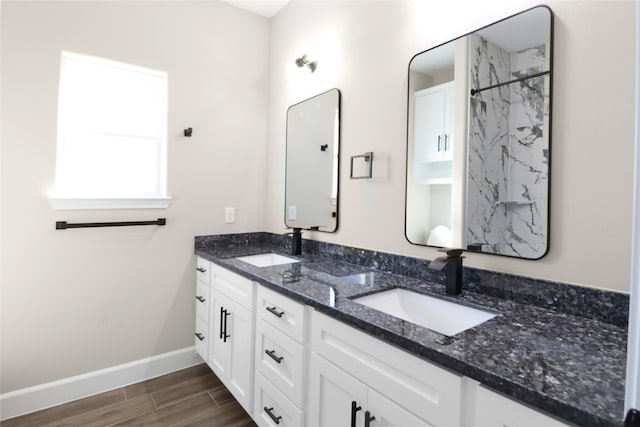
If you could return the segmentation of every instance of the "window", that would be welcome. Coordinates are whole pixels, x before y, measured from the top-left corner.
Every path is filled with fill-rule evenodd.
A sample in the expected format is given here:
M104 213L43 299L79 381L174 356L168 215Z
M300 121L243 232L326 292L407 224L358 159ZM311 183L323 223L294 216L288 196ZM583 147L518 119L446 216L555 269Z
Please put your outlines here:
M52 202L54 208L117 208L166 207L169 200L166 196L166 126L167 104L167 73L79 54L63 52L62 57L59 100L56 181Z

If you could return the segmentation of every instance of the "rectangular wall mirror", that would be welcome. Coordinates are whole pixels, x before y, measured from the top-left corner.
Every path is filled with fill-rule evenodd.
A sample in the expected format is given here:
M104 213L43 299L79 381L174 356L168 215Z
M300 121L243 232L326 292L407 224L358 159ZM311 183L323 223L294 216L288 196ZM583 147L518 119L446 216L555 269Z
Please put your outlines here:
M405 234L410 243L419 245L462 248L466 250L529 259L539 259L547 253L549 238L549 196L552 53L552 12L547 6L538 6L416 55L409 63L406 204Z
M285 225L290 228L308 229L329 232L336 232L338 225L339 151L340 141L340 105L341 95L339 89L333 89L289 107L287 114L285 204Z

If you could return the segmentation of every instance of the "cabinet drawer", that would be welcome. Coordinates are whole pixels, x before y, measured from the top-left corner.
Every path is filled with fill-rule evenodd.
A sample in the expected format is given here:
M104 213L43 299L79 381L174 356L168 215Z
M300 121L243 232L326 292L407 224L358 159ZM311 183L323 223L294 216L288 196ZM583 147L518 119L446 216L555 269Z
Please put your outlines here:
M256 369L272 382L275 387L290 399L297 407L303 407L304 373L304 353L303 346L268 324L263 319L257 321L256 336Z
M214 264L211 264L213 274L212 287L222 293L249 310L253 310L253 282L246 278Z
M259 373L256 374L254 403L255 404L253 418L260 427L295 427L304 427L304 413L296 407L266 379Z
M201 319L200 317L196 316L195 333L195 346L197 354L206 362L208 362L208 350L209 346L208 327L208 323Z
M257 305L256 308L258 315L270 324L282 332L300 343L304 343L304 305L296 302L282 295L268 289L262 286L258 287Z
M395 401L403 407L434 426L460 426L462 377L390 345L356 329L315 311L312 316L311 333L312 351L316 352L373 389L390 399Z
M474 425L485 427L535 427L539 426L552 427L568 427L567 425L548 416L515 401L502 396L479 385L477 389L476 408Z
M203 321L208 322L209 310L209 303L210 299L209 286L201 281L197 281L197 286L195 300L196 298L196 311L197 317L201 318Z
M200 257L197 257L197 263L196 267L197 275L197 280L205 283L210 285L210 279L211 263L208 261Z

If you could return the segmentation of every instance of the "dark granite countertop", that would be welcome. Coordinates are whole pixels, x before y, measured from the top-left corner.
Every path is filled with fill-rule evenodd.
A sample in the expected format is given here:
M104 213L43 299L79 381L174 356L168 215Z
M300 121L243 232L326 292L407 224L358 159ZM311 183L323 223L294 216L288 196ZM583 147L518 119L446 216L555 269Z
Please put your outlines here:
M257 267L234 258L259 253L274 252L289 256L280 246L249 243L236 245L195 245L197 255L251 279L265 286L418 356L476 380L489 387L569 423L584 426L622 426L627 339L627 329L597 320L592 320L468 291L457 297L444 295L444 285L343 262L318 255L302 255L294 257L303 262L269 267ZM404 288L463 304L484 308L500 313L494 318L451 338L354 302L352 298L392 288Z

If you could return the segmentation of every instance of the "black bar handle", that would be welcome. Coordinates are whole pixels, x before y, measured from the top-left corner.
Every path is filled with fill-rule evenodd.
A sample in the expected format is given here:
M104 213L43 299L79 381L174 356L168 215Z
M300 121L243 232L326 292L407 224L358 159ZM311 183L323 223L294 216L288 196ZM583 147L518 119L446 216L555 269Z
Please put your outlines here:
M65 221L56 221L56 229L60 230L72 228L88 228L105 227L128 226L138 226L151 225L166 226L166 218L158 218L157 220L151 221L136 221L114 222L107 222L85 223L68 223Z
M228 317L231 313L227 310L225 308L224 313L224 323L223 342L225 342L226 343L228 338L230 338L230 336L231 335L227 334L227 319Z
M205 273L207 270L205 268L199 267L195 269L198 270L196 271L203 273Z
M201 333L197 332L196 331L195 336L201 341L203 341L205 338Z
M276 356L275 354L275 350L265 350L265 353L269 356L275 361L279 364L282 363L283 357Z
M266 307L266 310L278 317L281 318L285 313L284 311L280 312L276 310L278 309L274 306L275 307Z
M441 135L438 135L437 146L437 151L440 152L441 150Z
M370 423L375 420L375 416L370 415L370 411L365 411L365 422L364 426L366 427L370 427Z
M225 333L223 329L223 323L225 318L224 313L225 311L223 307L221 307L220 310L220 321L219 338L222 339L225 334Z
M362 409L362 407L361 406L357 406L357 402L355 400L351 402L351 427L356 427L356 413Z
M269 408L265 406L263 409L267 414L274 422L276 424L280 424L280 421L278 420L282 419L282 416L275 416L272 411L273 411L273 407Z
M207 300L204 297L200 296L196 296L196 298L199 302L203 303Z

